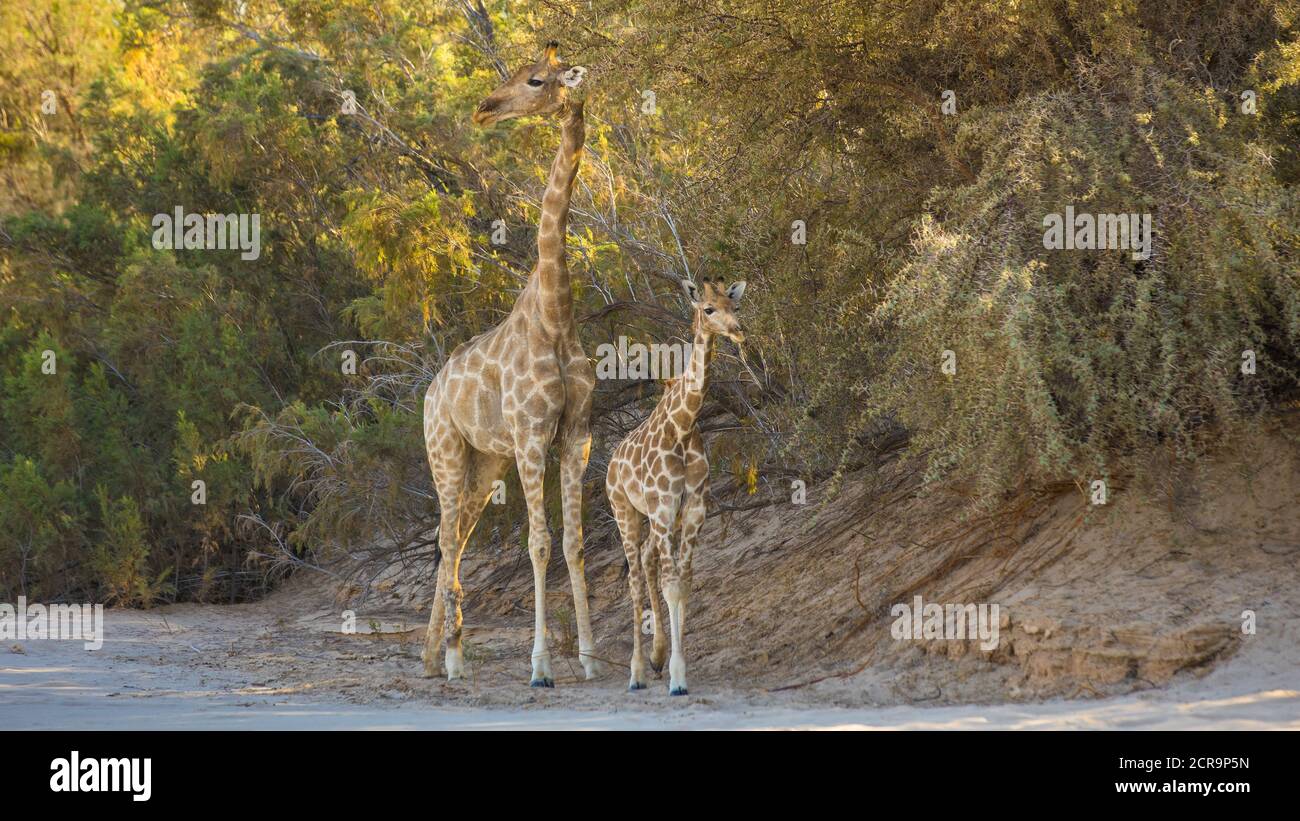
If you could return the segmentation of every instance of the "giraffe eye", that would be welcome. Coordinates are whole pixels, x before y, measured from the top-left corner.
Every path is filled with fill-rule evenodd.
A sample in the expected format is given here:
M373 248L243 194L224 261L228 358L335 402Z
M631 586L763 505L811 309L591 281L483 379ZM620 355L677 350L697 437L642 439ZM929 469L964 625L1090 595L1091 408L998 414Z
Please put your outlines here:
M707 315L712 315L715 311L716 310L712 307L706 307L703 312Z
M543 81L539 79L535 78L530 78L527 82L528 85L534 87L539 87L543 85Z

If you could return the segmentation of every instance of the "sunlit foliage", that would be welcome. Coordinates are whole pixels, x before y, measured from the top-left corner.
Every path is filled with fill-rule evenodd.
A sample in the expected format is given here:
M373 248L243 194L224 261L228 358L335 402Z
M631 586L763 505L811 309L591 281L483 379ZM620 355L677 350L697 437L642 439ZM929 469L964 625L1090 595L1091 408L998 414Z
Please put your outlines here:
M1125 475L1157 448L1191 460L1206 442L1294 398L1300 325L1297 254L1300 226L1300 51L1295 0L1051 0L885 3L850 0L588 0L525 4L496 0L18 0L0 19L0 596L89 597L137 606L178 596L235 600L264 591L264 573L347 555L367 566L432 559L437 512L424 461L419 398L449 350L503 318L531 269L540 196L557 135L549 123L527 119L478 130L468 115L508 67L533 58L548 38L589 69L588 140L567 246L584 344L681 339L688 329L676 281L685 276L748 279L745 363L724 344L703 420L716 472L711 505L730 509L788 499L790 480L835 478L904 442L930 478L967 477L988 504L1021 486ZM1043 217L1065 210L1152 214L1154 255L1046 250ZM189 213L259 214L262 252L155 249L152 219L179 206ZM654 385L612 381L598 385L588 515L600 540L604 455L657 398ZM520 514L516 493L479 530L517 546Z

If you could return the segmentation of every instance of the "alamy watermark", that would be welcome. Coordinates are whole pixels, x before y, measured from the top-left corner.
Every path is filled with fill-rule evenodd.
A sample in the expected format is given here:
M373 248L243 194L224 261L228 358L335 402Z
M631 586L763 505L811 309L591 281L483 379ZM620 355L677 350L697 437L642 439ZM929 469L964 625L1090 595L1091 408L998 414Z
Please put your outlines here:
M1076 213L1073 206L1067 206L1064 213L1049 213L1043 217L1043 247L1049 250L1131 250L1133 260L1146 260L1152 256L1152 216L1148 213Z
M174 214L158 213L152 218L151 226L155 229L152 238L152 246L158 250L241 250L241 260L257 260L260 256L260 213L220 214L185 213L181 206L175 206Z
M87 650L99 650L103 644L103 604L28 604L26 596L20 596L16 606L8 603L0 603L0 641L55 640L81 640Z
M134 802L143 802L151 799L151 758L81 758L79 751L73 750L68 757L55 758L51 762L50 791L55 792L122 792L131 794Z
M912 605L901 603L891 606L890 614L895 619L891 626L891 636L896 640L980 640L980 648L985 651L991 651L999 645L1000 609L998 604L950 604L924 603L920 595L915 595Z
M601 343L596 350L596 377L605 380L673 379L682 375L690 364L694 347L693 343L652 343L648 345L639 342L629 343L627 336L619 336L617 343Z

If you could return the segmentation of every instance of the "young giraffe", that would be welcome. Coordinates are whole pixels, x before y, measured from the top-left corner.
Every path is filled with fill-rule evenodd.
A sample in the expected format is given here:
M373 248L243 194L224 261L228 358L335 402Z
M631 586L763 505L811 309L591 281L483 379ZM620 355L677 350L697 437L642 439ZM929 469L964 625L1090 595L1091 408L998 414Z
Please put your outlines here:
M657 673L662 669L666 647L657 588L661 580L671 626L670 695L688 694L683 645L684 620L691 586L693 549L705 517L704 492L710 468L696 420L707 390L707 370L715 337L722 335L742 344L743 333L735 312L747 284L741 280L725 288L705 280L702 296L694 282L686 281L681 285L693 307L693 344L686 374L668 383L658 404L650 416L617 447L611 457L607 477L607 494L620 531L629 568L629 587L633 613L633 644L629 690L645 689L646 677L640 638L643 571L653 612L654 636L651 664ZM674 556L672 536L680 526L679 549ZM643 541L643 525L649 518L650 536Z
M539 61L522 68L486 98L472 117L481 127L528 114L555 115L563 131L543 199L538 237L538 262L509 316L498 326L456 348L430 387L424 403L424 435L441 513L439 540L441 562L423 657L426 676L437 675L437 655L446 634L445 668L448 680L462 677L460 555L489 500L493 486L515 462L526 499L535 594L535 635L532 653L531 686L554 686L546 633L546 574L551 546L543 500L543 483L547 451L558 432L563 524L563 547L572 588L581 662L588 679L598 675L603 666L595 659L584 572L581 511L582 481L590 453L589 421L594 371L580 344L575 325L565 242L570 199L585 139L583 103L569 94L581 84L587 69L559 61L556 43L549 43Z

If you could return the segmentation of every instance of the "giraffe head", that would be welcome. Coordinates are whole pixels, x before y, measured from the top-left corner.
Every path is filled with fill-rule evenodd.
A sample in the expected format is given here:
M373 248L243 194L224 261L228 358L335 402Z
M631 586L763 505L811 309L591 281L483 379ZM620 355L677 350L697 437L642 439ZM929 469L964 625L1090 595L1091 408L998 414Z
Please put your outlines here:
M726 336L738 345L744 343L744 334L736 310L747 285L744 280L737 281L728 286L720 279L715 281L704 280L702 292L691 280L682 280L682 287L694 310L694 328L708 336Z
M582 66L571 66L557 58L558 44L552 40L538 60L519 69L480 104L473 116L473 121L480 126L487 126L508 119L536 114L549 115L561 109L571 89L579 88L588 70Z

